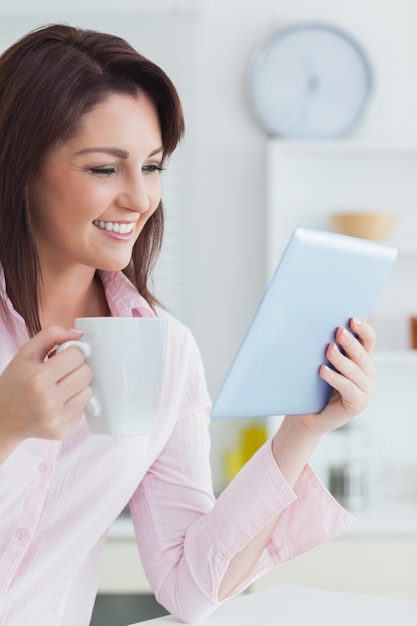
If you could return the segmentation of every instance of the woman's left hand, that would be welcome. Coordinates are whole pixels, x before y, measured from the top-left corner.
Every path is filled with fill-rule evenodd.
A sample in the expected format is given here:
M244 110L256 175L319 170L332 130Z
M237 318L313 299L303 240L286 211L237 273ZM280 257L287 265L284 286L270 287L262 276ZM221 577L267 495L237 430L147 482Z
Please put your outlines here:
M310 421L308 425L311 431L324 433L339 427L363 411L368 405L374 392L375 370L371 358L376 339L375 332L368 322L354 318L350 322L351 332L342 327L337 328L335 339L337 343L333 343L328 346L326 353L326 359L335 367L336 371L326 365L320 367L320 376L335 389L327 404L321 412L315 415L303 416L304 420Z

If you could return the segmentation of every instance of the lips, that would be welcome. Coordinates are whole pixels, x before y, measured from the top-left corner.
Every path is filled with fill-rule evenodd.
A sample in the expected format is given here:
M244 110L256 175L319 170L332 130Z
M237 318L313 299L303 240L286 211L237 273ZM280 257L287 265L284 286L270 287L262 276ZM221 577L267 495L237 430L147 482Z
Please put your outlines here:
M108 232L113 232L119 234L127 234L131 233L134 229L135 225L133 222L125 223L127 222L122 222L94 220L93 224L97 227Z

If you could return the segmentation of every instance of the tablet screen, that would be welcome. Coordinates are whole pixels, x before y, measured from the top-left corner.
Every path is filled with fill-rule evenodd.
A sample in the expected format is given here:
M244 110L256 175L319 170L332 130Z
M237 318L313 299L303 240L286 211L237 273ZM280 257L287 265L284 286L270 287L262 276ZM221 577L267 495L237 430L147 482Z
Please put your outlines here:
M313 413L320 411L328 401L332 388L319 377L319 367L326 362L325 353L328 344L333 341L337 326L347 326L351 317L368 318L396 258L397 250L391 245L330 232L297 227L291 237L239 348L213 406L212 418L264 417L268 416Z

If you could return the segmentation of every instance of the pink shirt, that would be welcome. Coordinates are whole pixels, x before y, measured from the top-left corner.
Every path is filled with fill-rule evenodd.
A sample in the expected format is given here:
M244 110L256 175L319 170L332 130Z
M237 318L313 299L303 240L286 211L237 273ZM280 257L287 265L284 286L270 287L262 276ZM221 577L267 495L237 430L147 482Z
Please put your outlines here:
M28 439L21 443L0 468L0 626L88 626L97 588L98 559L110 525L129 501L142 563L157 600L181 620L197 621L216 609L218 587L231 559L277 512L282 511L280 523L254 570L233 595L272 567L292 558L348 528L353 520L336 502L319 482L310 467L306 467L293 492L285 482L274 460L269 441L260 449L216 501L213 495L209 459L209 424L210 402L199 352L190 331L164 310L158 310L158 315L168 320L168 353L164 389L153 431L149 436L117 437L91 435L84 419L72 436L63 441ZM115 316L154 315L149 307L122 273L101 274L111 312ZM24 322L7 301L13 316L14 334L10 331L0 316L0 372L4 369L21 345L28 340ZM0 285L1 295L5 298L4 281Z

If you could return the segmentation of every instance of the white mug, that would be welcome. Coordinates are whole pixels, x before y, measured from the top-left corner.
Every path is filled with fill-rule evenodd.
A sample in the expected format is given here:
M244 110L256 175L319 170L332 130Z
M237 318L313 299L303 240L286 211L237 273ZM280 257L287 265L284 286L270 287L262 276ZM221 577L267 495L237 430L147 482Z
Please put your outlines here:
M75 327L84 331L83 339L64 342L58 347L57 352L72 346L76 347L81 351L92 370L94 377L92 383L93 395L86 409L86 418L91 431L96 434L121 436L149 434L158 408L164 374L166 351L166 321L156 318L89 317L75 319Z

